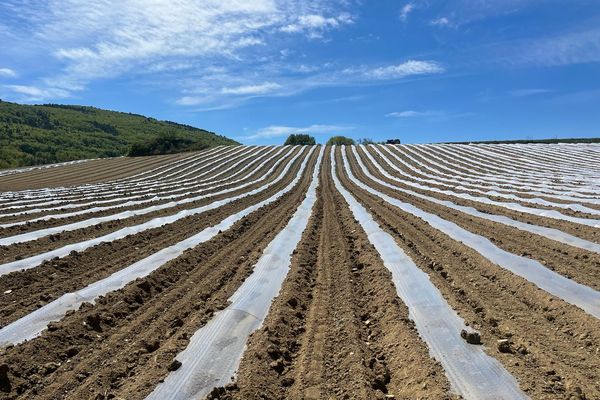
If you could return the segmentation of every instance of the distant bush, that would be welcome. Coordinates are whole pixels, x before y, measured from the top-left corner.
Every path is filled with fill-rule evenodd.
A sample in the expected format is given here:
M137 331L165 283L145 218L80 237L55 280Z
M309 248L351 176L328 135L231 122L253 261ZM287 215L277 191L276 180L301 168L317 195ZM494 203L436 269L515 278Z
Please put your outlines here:
M284 144L285 145L315 145L316 143L315 138L309 135L305 134L292 134L290 135L289 135Z
M395 145L397 144L401 144L401 143L400 139L388 139L386 142L386 144L391 144Z
M354 140L350 138L342 136L333 136L335 137L331 137L327 142L327 145L351 145L355 144Z
M364 145L375 144L376 144L376 142L369 138L362 138L357 140L358 144Z

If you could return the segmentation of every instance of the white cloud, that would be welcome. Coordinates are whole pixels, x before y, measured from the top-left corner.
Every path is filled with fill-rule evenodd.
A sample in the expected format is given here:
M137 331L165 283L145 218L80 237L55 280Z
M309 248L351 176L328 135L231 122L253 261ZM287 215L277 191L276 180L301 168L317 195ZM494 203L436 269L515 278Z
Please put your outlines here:
M512 63L523 63L550 66L557 66L574 64L593 63L600 62L600 29L591 29L589 30L565 33L561 35L522 42L518 47L516 52L513 46L512 56L507 52L507 60ZM505 51L510 51L508 47Z
M391 79L398 79L413 75L417 75L441 73L446 70L441 65L436 62L430 61L425 61L409 60L404 63L375 68L373 69L364 71L364 75L369 78L380 80Z
M276 83L272 82L265 82L265 83L253 85L249 85L234 87L223 88L220 92L224 94L241 95L257 95L269 93L281 88L282 86Z
M430 116L434 115L438 115L442 114L440 112L432 111L424 111L404 110L406 111L392 112L385 115L388 117L404 118L421 117Z
M415 4L413 3L406 3L402 8L400 12L400 17L401 21L406 22L409 14L415 9Z
M532 88L528 88L530 89L519 89L510 91L509 94L514 97L523 97L535 95L545 94L553 92L552 90L548 89Z
M17 76L17 73L13 70L9 68L0 68L0 77L3 77L12 78Z
M404 63L385 66L358 66L341 69L336 69L334 65L325 63L318 66L307 67L290 65L269 64L249 70L241 69L220 71L185 81L184 94L176 100L177 104L185 106L204 106L197 111L204 111L228 108L237 106L254 97L261 96L290 96L316 88L367 85L378 85L391 80L397 80L408 76L440 73L445 70L437 63L430 61L416 61L412 60ZM271 77L273 80L255 82L255 76Z
M446 17L440 17L430 21L430 25L437 26L449 26L450 24L450 20Z
M350 24L354 22L350 14L344 13L334 17L326 17L317 14L301 15L292 23L279 28L282 32L291 33L308 32L309 37L316 38L322 37L324 31L344 25Z
M246 140L264 139L289 136L291 134L304 133L313 135L317 134L342 132L354 129L353 127L348 126L328 125L314 124L309 126L303 127L279 126L277 125L261 128L251 135L238 137L239 139Z
M452 112L444 110L427 110L423 111L407 110L402 111L394 112L385 115L386 117L390 117L404 119L406 120L415 118L419 119L420 123L424 121L431 122L441 122L461 118L470 117L477 114L470 112Z
M35 86L17 85L5 85L5 87L22 96L21 101L31 102L38 101L45 101L51 99L68 97L69 92L65 90L56 88L40 88Z
M45 50L44 57L54 56L52 73L39 79L34 85L40 88L45 84L49 93L58 89L70 92L81 90L94 80L130 75L147 77L151 74L163 74L175 71L185 71L186 76L203 75L206 68L220 64L252 66L262 59L263 54L279 54L276 38L283 30L319 38L328 30L340 28L353 22L351 15L343 11L350 6L345 0L230 0L179 0L175 2L168 0L122 0L118 2L110 0L97 0L92 3L75 0L5 1L0 7L0 13L6 13L16 42L20 40L25 44L36 43L36 48ZM162 81L164 85L178 86L176 82Z

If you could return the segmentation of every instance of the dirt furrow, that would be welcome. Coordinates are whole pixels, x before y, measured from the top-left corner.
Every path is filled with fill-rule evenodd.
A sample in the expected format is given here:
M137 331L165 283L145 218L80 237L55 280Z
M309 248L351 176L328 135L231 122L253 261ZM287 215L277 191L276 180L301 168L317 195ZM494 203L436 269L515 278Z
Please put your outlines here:
M592 215L578 211L564 208L529 203L521 201L469 191L462 189L453 189L451 184L446 185L442 182L438 185L433 186L442 189L451 189L459 192L468 193L477 196L485 196L492 200L500 202L516 202L524 206L533 207L543 209L555 210L567 215L585 218L592 218L596 219L598 215ZM574 203L571 201L565 201L552 196L552 194L547 194L547 196L529 195L522 192L527 192L531 188L512 186L505 182L492 182L479 180L474 182L465 181L463 185L470 186L484 186L482 187L497 186L504 192L508 194L515 194L523 198L533 198L535 197L542 198L555 203ZM420 178L429 179L433 179L425 175L425 173L435 178L436 177L449 178L442 176L437 172L425 168L419 165L392 146L386 148L409 164L423 172L417 173L407 168L399 163L395 165L401 168L410 175L415 175ZM590 208L598 208L598 206L593 204L588 204L583 201L581 203ZM461 177L453 173L447 172L456 179L460 179ZM542 190L542 189L534 187L533 190ZM518 193L514 193L516 188L518 188ZM421 161L426 165L428 163ZM392 162L395 162L392 157Z
M29 221L41 217L49 215L54 215L61 216L59 214L76 212L98 206L104 206L119 207L119 198L115 197L113 202L107 205L103 204L92 204L85 206L60 210L45 210L44 206L36 205L23 209L17 211L24 211L32 208L36 209L39 208L43 211L29 214L12 216L0 217L0 223L5 223L25 221ZM203 182L217 176L220 179L225 179L242 169L245 165L240 165L232 169L224 176L218 175L220 171L229 167L236 163L238 159L225 159L207 163L206 165L199 165L203 167L196 172L196 176L200 177ZM156 196L164 196L174 194L185 194L195 188L178 187L176 182L166 187L162 187L154 189L158 194L146 195L142 194L140 199L133 199L138 200L150 199ZM76 204L79 202L92 203L92 198L89 197L85 198L72 198L64 201L64 204ZM146 207L149 205L161 204L170 200L158 200L153 202L131 207L133 209ZM26 225L31 229L35 229L40 225L45 226L53 221L44 222L36 222L34 221ZM95 212L76 217L72 217L73 220L82 219L88 216L93 216L102 212ZM123 193L120 197L127 197L136 195L136 191L132 190ZM56 223L63 223L70 219L60 217L53 220ZM263 159L260 152L247 162ZM207 171L216 167L220 167L216 170L211 172ZM104 193L112 193L109 187ZM187 195L180 198L182 199L191 196ZM122 203L129 202L126 198ZM6 227L3 231L10 232ZM49 207L57 207L55 204ZM139 189L145 189L143 186ZM102 196L99 192L97 195Z
M468 323L481 332L482 340L488 353L502 362L506 369L518 379L522 389L535 399L597 399L600 392L600 372L596 367L600 362L600 321L577 308L538 289L532 284L492 263L465 245L456 241L410 214L406 213L357 187L343 173L341 179L346 187L351 188L353 194L373 215L382 227L395 237L397 242L422 270L426 272L448 302Z
M330 164L326 156L322 169L320 195L314 214L292 261L292 266L281 292L273 304L262 329L256 332L250 340L234 384L214 391L212 398L257 399L318 399L333 398L362 399L391 398L447 398L448 384L440 366L430 359L425 345L420 340L404 306L397 297L390 275L333 185L330 176ZM420 369L415 372L414 363L419 363Z
M502 207L459 198L460 197L450 196L435 192L421 189L390 180L389 180L378 173L378 177L402 188L436 198L453 202L459 205L473 207L482 212L497 215L501 215L506 216L515 220L536 225L557 229L578 237L594 242L600 243L600 231L591 227L568 221L560 220L512 210ZM388 173L402 180L406 180L406 178L397 173L394 169L390 168L376 152L372 151L370 153ZM432 185L432 187L442 189L448 189L448 187ZM359 149L359 153L362 153L362 149ZM531 204L527 207L534 207ZM460 193L463 191L456 190ZM477 195L482 194L473 193Z
M474 217L428 201L395 191L374 182L364 175L354 161L353 154L348 154L356 175L364 182L377 189L391 196L412 204L423 210L447 219L472 232L490 239L497 246L512 253L537 260L547 267L578 282L600 290L600 254L574 247L548 239L544 237L481 218ZM385 177L367 159L363 159L363 163L369 168L369 172L385 182L395 185L398 183ZM433 193L429 193L433 197L438 197Z
M310 180L310 174L305 172L299 185L280 199L236 223L233 228L200 245L162 267L147 277L136 281L98 300L96 305L84 305L76 312L71 313L34 340L3 350L2 359L9 367L11 394L18 398L36 399L95 398L100 399L120 397L130 399L143 398L168 373L174 356L186 346L189 337L212 316L215 311L226 306L227 300L248 274L264 248L287 222L302 199ZM310 171L316 159L315 152L306 171Z
M117 220L108 221L88 227L75 230L62 232L46 236L33 241L18 243L8 246L0 246L0 263L9 262L48 251L70 244L97 237L116 231L125 227L140 224L156 218L173 215L180 211L198 207L211 203L217 200L228 198L238 194L245 193L271 181L285 168L286 162L301 150L295 150L284 158L284 161L280 163L270 175L261 181L239 189L207 198L144 214ZM262 177L278 160L271 160L259 169L235 184L229 184L225 182L217 187L206 191L202 195L214 193L230 188L234 188ZM86 215L84 219L114 214L118 212L136 209L132 207L112 210L92 215ZM67 222L78 222L75 217ZM61 220L61 227L66 221ZM26 232L17 232L18 235ZM144 208L150 206L146 204Z
M81 165L72 165L41 170L32 171L11 175L4 177L0 177L0 191L9 191L35 189L50 187L58 187L94 183L122 178L189 157L192 153L181 153L173 155L129 158L123 157L97 160L93 160Z
M70 292L102 278L169 245L176 243L186 237L190 236L206 227L211 226L228 216L269 197L287 185L297 173L301 160L297 160L284 179L263 192L230 203L216 209L197 215L188 217L164 227L155 228L111 242L103 243L80 253L76 252L66 257L47 261L37 267L13 273L0 277L0 326L3 326L54 300L64 293Z

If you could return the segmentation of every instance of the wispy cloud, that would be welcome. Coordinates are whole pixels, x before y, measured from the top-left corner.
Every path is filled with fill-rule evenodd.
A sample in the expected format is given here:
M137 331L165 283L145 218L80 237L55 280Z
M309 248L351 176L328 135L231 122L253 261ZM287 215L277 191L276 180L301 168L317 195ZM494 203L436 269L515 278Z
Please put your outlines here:
M203 111L235 107L255 97L278 97L291 96L317 88L351 86L377 85L400 80L408 77L443 73L445 69L439 64L432 61L422 61L410 60L403 63L386 65L369 65L354 66L337 70L335 66L326 64L307 73L300 75L294 69L295 74L291 76L287 74L291 69L287 66L273 68L271 64L264 66L255 66L248 71L240 69L225 71L196 78L186 81L184 95L177 99L177 104L187 106L204 106L197 111ZM268 77L273 80L265 81L254 81L256 75L263 77Z
M364 71L364 75L369 78L376 79L396 79L414 75L435 74L444 72L445 70L439 63L431 61L425 61L409 60L400 64L399 64L380 67Z
M431 20L429 24L433 26L450 26L450 20L446 17L441 17Z
M300 15L294 22L280 28L281 32L292 33L296 33L303 32L307 33L310 38L321 38L326 30L336 28L342 25L352 24L354 21L350 14L346 13L343 13L337 16L326 17L322 15L316 14Z
M554 91L550 89L534 88L527 88L523 89L518 89L510 91L509 94L514 97L525 97L529 96L545 94L553 92Z
M0 77L4 77L11 78L17 77L17 73L13 70L9 68L0 68Z
M386 117L390 117L402 119L415 119L419 118L436 122L449 120L458 118L469 117L475 114L471 112L451 112L443 110L426 110L422 111L410 110L404 110L402 111L392 112L385 115Z
M20 85L4 85L4 87L9 89L13 92L21 96L22 101L44 101L49 98L65 98L69 96L69 92L65 90L56 88L42 88L34 86Z
M220 92L224 94L243 95L258 95L273 92L282 87L281 85L273 82L264 82L264 83L253 85L249 85L234 87L223 88Z
M588 30L564 33L560 35L538 39L522 41L516 44L517 51L514 51L514 43L512 43L513 51L511 58L509 53L506 57L508 62L540 65L547 66L557 66L574 64L593 63L600 62L600 29L590 29ZM509 48L505 49L508 53Z
M313 135L323 134L327 134L350 131L354 129L353 127L340 125L331 125L313 124L313 125L302 127L283 126L277 125L269 126L259 129L250 135L237 137L239 138L237 139L250 141L260 139L265 139L290 136L290 134L305 133Z
M220 64L236 64L252 66L250 59L259 60L264 55L279 54L278 36L294 34L311 37L322 37L330 30L339 29L354 22L353 16L343 9L348 6L347 0L256 0L250 1L192 0L166 1L124 0L120 1L98 0L92 4L79 0L50 0L26 1L7 0L0 5L0 13L11 26L11 42L35 43L37 51L44 49L53 62L52 72L27 84L35 86L47 94L70 92L85 89L90 82L100 79L109 79L131 74L147 76L175 71L186 72L188 76L204 75L204 70ZM242 89L238 95L247 95Z
M400 15L400 20L404 22L406 22L410 13L415 9L415 4L411 2L406 4L401 8Z
M427 116L438 115L442 114L438 111L422 111L406 110L404 111L392 112L385 115L386 117L405 118L424 117Z

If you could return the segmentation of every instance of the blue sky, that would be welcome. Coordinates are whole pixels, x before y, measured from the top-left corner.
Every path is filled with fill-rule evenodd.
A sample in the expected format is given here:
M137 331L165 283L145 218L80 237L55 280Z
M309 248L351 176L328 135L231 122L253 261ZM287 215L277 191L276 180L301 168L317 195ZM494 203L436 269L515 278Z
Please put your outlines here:
M335 134L378 140L397 137L406 143L446 141L600 136L600 0L452 0L374 1L332 0L202 0L113 0L3 0L0 4L0 99L17 102L84 104L182 122L224 134L247 144L282 143L290 132L310 132L321 142Z

